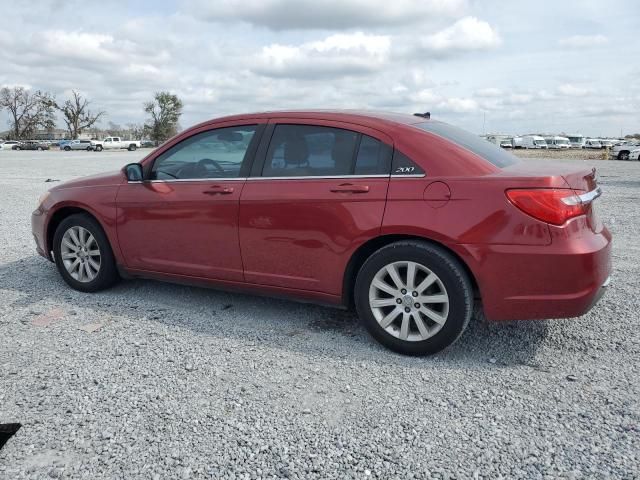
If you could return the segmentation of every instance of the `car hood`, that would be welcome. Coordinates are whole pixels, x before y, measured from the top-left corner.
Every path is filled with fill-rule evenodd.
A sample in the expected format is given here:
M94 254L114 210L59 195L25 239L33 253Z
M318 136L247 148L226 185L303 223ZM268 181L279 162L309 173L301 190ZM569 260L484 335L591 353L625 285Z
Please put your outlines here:
M117 171L115 172L110 172L87 176L78 178L64 182L51 189L53 191L62 189L84 187L108 186L113 185L120 185L125 181L125 177L122 171Z

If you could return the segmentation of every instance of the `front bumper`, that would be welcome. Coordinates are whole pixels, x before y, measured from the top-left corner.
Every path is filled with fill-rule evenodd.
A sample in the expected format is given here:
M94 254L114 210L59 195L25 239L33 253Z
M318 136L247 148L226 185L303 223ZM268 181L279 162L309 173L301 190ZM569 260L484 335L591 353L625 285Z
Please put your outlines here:
M36 250L38 254L50 260L51 260L48 250L45 227L46 227L46 215L40 209L33 211L31 218L32 233L36 246Z

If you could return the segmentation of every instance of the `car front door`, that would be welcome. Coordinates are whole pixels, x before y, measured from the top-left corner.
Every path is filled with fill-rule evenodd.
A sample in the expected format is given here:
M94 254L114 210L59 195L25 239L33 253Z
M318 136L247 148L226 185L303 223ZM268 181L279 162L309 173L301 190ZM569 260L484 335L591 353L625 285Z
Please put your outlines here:
M144 181L122 185L117 196L117 227L119 244L129 269L211 279L243 281L243 273L238 237L238 216L240 195L263 128L259 125L224 125L198 132L166 150L159 153L148 170Z
M337 300L341 296L344 268L357 246L378 233L381 226L389 179L393 140L384 133L351 124L293 119L271 120L259 149L254 167L242 193L240 205L240 241L246 282L274 287L321 292Z

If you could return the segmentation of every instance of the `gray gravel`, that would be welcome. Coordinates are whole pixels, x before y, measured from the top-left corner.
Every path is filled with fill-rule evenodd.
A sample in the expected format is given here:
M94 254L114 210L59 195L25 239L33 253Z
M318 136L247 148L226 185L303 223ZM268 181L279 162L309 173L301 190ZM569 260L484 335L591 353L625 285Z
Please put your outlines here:
M605 193L599 202L600 212L615 235L613 286L596 308L581 319L494 325L474 322L454 347L432 358L407 358L388 352L371 340L350 313L295 303L148 281L127 281L104 293L89 295L70 290L57 275L54 266L35 254L28 219L39 195L51 185L46 179L62 180L118 167L141 157L146 152L0 152L0 300L0 423L20 422L24 425L0 452L0 478L337 478L638 478L640 465L639 342L640 162L596 161Z

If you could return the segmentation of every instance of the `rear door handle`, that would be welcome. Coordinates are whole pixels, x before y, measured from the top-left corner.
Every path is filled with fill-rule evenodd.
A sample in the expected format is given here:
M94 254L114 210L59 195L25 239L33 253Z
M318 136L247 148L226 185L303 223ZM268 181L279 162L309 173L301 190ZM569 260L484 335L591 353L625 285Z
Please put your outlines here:
M207 190L203 191L204 194L209 195L224 195L231 194L235 191L233 187L212 186Z
M369 193L369 185L355 185L348 183L344 183L346 184L341 184L331 189L330 191L336 193Z

